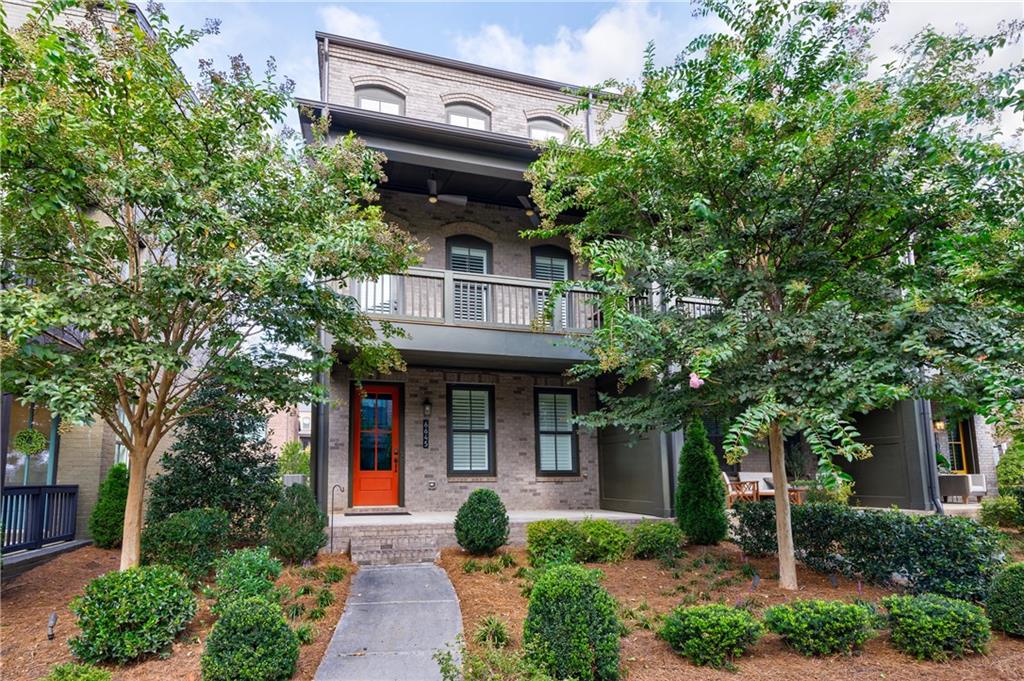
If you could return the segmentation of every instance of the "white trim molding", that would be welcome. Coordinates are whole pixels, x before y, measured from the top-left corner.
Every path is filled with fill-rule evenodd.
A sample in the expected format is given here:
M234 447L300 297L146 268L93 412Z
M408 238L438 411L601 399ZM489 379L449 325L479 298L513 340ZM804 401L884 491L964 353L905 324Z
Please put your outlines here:
M523 111L528 122L536 119L549 119L558 122L568 128L573 127L573 123L563 115L554 110L548 109L532 109Z
M462 92L444 94L439 97L446 106L461 103L465 103L474 105L490 113L494 111L495 107L491 102L475 94Z
M371 75L357 75L351 76L351 80L355 88L370 86L376 86L391 90L402 95L404 97L408 95L409 89L408 87L396 81L384 76L373 74Z

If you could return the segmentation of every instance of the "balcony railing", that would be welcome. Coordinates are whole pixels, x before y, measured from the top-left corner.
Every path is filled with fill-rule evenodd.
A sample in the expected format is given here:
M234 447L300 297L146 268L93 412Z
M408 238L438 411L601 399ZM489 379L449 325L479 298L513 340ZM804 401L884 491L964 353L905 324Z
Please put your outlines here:
M45 486L7 486L2 491L2 511L3 535L2 552L39 548L44 545L74 539L76 532L78 485L49 485Z

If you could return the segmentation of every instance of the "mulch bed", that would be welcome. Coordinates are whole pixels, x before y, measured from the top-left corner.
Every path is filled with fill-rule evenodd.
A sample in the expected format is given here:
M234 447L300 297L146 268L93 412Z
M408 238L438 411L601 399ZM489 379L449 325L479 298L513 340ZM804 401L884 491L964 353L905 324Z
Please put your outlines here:
M119 551L86 547L63 555L3 584L0 623L0 673L4 681L38 679L46 676L53 665L73 661L67 641L80 632L68 607L69 602L81 593L89 580L118 567ZM152 658L127 667L108 667L117 681L199 681L203 643L215 620L209 609L209 602L200 595L197 615L186 629L180 633L167 659ZM326 608L324 618L313 623L317 630L316 640L309 645L301 646L295 679L306 680L312 679L343 610L355 566L342 554L321 554L314 566L341 565L347 570L346 579L330 586L336 601ZM308 614L323 583L303 576L301 568L286 568L277 584L287 586L293 594L300 585L308 583L315 586L313 594L292 600L304 603ZM55 640L46 640L46 626L49 615L56 610L58 615ZM308 620L303 617L291 622L292 626Z
M806 658L784 647L779 636L767 633L749 653L737 661L737 673L694 666L674 651L647 626L659 627L655 618L678 605L723 602L734 605L746 602L758 613L770 605L811 598L877 601L892 591L865 585L859 593L856 583L842 578L835 589L828 577L798 567L799 592L784 591L777 587L777 566L774 559L753 559L749 561L762 580L755 590L744 572L742 556L732 543L707 548L689 547L673 571L655 560L630 560L615 564L591 564L605 573L604 585L621 605L624 621L631 632L622 640L623 677L631 681L674 681L745 678L798 680L883 679L890 681L917 681L921 679L980 680L1020 680L1024 671L1024 641L995 633L988 654L948 663L919 662L891 648L884 633L868 642L862 654L849 657ZM461 569L469 556L457 548L444 551L439 562L451 578L460 601L466 638L470 641L480 619L494 614L506 621L516 646L520 644L528 600L521 594L523 580L515 578L516 566L493 574L478 572L467 574ZM524 549L506 549L520 566L528 565Z

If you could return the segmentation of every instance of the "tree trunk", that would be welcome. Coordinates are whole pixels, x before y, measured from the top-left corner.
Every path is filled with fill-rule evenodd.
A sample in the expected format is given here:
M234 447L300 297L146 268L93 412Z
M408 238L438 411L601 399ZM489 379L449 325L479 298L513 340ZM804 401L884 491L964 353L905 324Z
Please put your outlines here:
M771 423L769 433L769 448L775 493L776 525L778 542L779 582L781 588L791 590L798 589L788 492L785 465L784 443L781 429L777 421Z
M144 492L146 477L147 457L144 449L138 451L132 450L129 457L130 462L128 491L125 509L120 567L122 571L140 564L141 536Z

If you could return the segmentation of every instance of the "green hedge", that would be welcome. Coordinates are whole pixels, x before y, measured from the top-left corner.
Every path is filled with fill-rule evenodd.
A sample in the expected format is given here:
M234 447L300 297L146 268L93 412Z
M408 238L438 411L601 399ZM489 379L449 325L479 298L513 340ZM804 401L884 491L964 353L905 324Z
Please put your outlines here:
M850 654L861 647L873 634L873 614L866 606L838 601L808 600L770 607L765 613L764 622L769 630L781 636L787 645L807 656L818 656L836 654Z
M582 562L617 562L627 556L632 542L629 533L621 526L607 519L586 519L576 524L581 540L576 560Z
M173 566L194 582L207 578L215 561L223 551L227 543L230 531L230 517L223 509L192 509L173 514L162 520L147 524L142 534L142 561L147 564L161 564Z
M65 663L54 666L49 673L42 681L111 681L112 675L109 671L86 664Z
M980 607L962 600L949 598L934 593L914 596L890 596L882 600L883 606L888 610L891 633L890 639L894 647L918 659L941 661L964 657L971 653L984 653L991 636L989 620Z
M215 567L215 579L213 592L216 602L212 608L215 613L221 613L233 602L247 598L268 596L273 590L275 581L281 574L282 566L279 561L271 557L267 547L234 550L217 560Z
M837 504L805 504L792 507L792 524L796 557L809 567L822 572L842 574L874 584L903 586L912 593L934 593L977 601L987 594L990 581L1003 560L997 533L970 519L937 515L917 516L895 511L864 511ZM737 520L732 537L746 554L754 556L767 555L776 552L774 504L769 502L735 504Z
M645 519L634 526L632 536L632 550L635 557L641 559L649 559L654 558L669 559L676 558L681 552L681 547L684 540L684 535L677 525L670 521L650 521Z
M695 665L733 669L732 661L744 653L763 635L763 625L747 610L720 604L702 606L678 607L666 616L658 635L670 644L673 649L690 659Z
M1024 636L1024 562L1019 562L1006 566L994 579L986 603L987 612L994 628L1015 636Z
M1012 528L1024 525L1024 517L1018 499L1013 496L1000 496L982 499L981 507L981 524L992 527Z
M526 528L528 557L531 565L538 566L549 564L556 564L576 561L581 549L583 539L577 524L564 519L553 519L529 523Z
M491 554L507 542L509 531L509 518L505 507L497 493L489 489L481 488L473 491L459 509L455 519L454 527L456 538L460 546L468 552L475 555Z
M207 639L201 659L203 681L284 681L294 674L299 653L298 638L288 625L278 605L260 597L232 601L220 616Z

